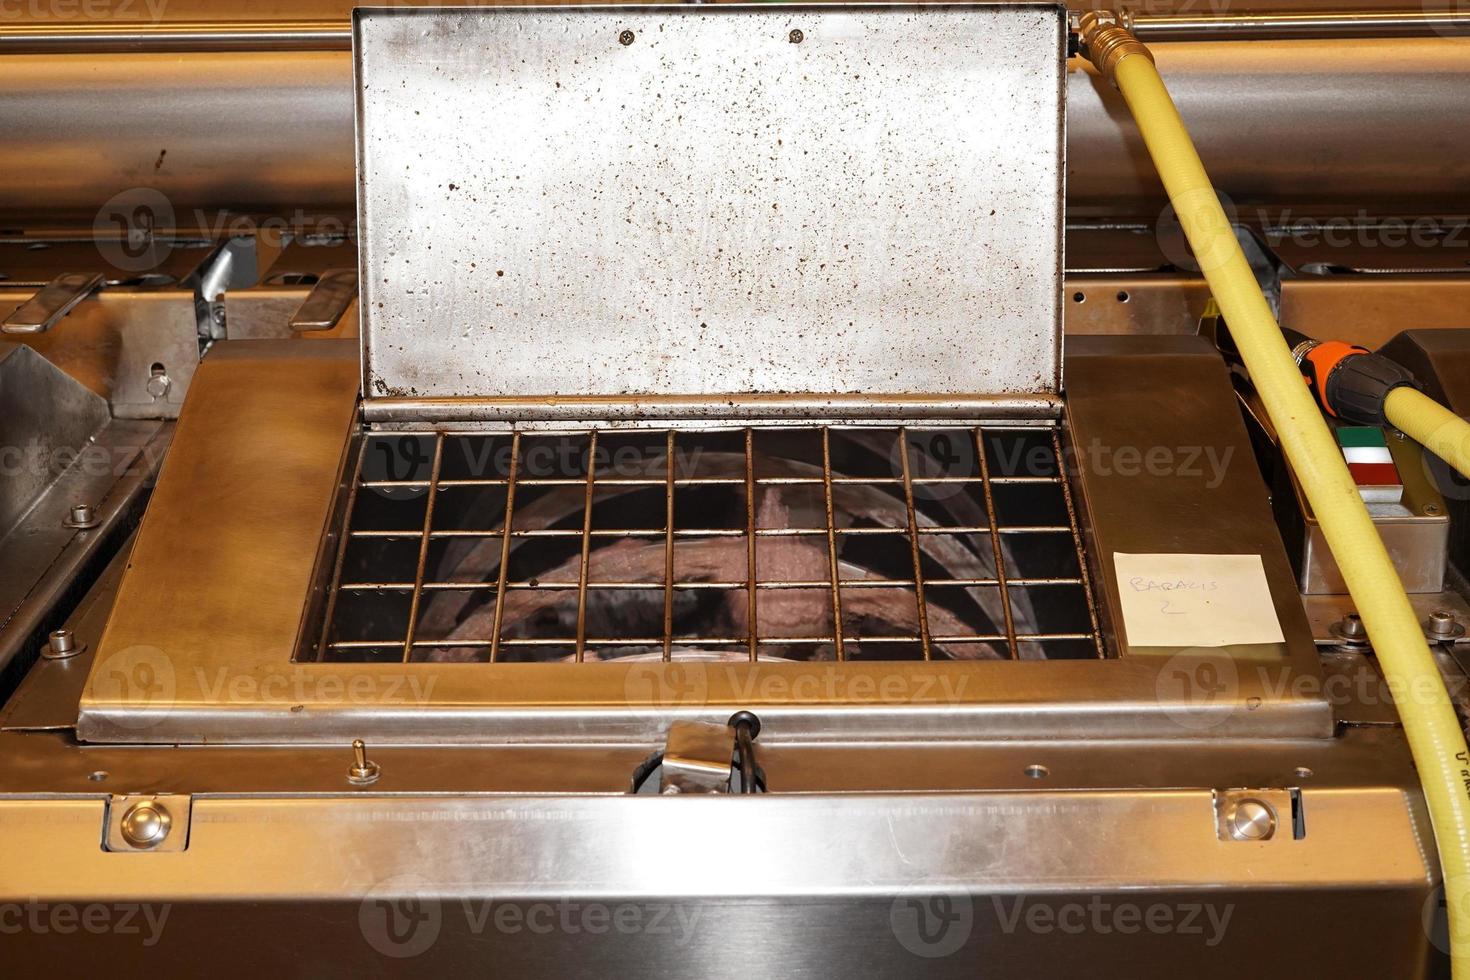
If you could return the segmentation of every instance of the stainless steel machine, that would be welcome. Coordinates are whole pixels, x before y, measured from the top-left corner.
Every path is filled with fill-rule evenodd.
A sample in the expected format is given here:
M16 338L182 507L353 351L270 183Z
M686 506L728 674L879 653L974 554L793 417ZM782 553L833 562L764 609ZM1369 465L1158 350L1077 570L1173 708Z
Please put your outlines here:
M7 169L0 196L0 957L67 976L103 964L163 973L797 976L1447 976L1438 856L1394 698L1323 536L1111 86L1076 58L1075 10L1021 4L390 8L202 11L176 9L149 22L0 22ZM1458 197L1470 164L1456 109L1470 93L1470 51L1455 13L1430 10L1136 15L1233 207L1237 234L1284 326L1383 350L1453 411L1470 412L1470 236ZM1399 492L1369 504L1458 708L1465 703L1469 491L1440 459L1384 430Z

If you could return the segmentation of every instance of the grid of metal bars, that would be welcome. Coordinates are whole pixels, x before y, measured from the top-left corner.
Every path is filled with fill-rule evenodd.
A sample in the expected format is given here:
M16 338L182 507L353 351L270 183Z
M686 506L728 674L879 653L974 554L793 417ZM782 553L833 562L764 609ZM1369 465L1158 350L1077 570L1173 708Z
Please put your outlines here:
M637 431L645 457L631 469L610 467L598 443L630 438L623 430L484 433L429 432L368 435L361 448L347 506L347 524L332 572L322 635L311 654L333 661L456 659L483 661L607 659L628 653L668 661L701 651L759 659L778 654L781 659L935 659L986 655L1048 659L1104 656L1075 507L1061 466L1062 450L1056 426L928 426L754 427L719 431L737 464L713 475L680 464L680 444L711 439L711 429ZM778 590L822 590L829 598L830 624L808 635L765 635L761 610ZM861 589L893 589L900 607L912 596L915 628L868 633L851 628L843 607ZM662 594L654 628L590 630L589 595ZM660 574L604 581L592 574L596 549L619 540L661 545ZM681 541L713 542L736 538L743 546L743 575L679 575L676 559ZM519 594L573 591L576 600L573 628L512 626L506 610ZM761 575L759 551L783 539L824 545L825 577ZM765 526L757 509L761 495L805 488L820 488L822 525ZM600 526L598 495L662 490L662 506L655 526ZM931 568L933 535L987 543L989 569L960 576ZM842 549L862 537L906 540L903 574L851 567ZM719 526L700 526L699 515L681 521L679 503L699 487L740 495L743 513ZM512 575L515 558L550 542L570 544L575 580ZM573 511L546 526L522 526L517 517L532 506L519 499L538 490L580 495L580 522ZM468 487L505 494L470 528L441 517L445 495ZM425 637L420 628L426 612L446 592L476 599L465 607L481 610L448 632ZM675 609L684 595L731 596L715 613L740 629L704 630L697 609L681 631ZM765 439L791 438L793 431L821 448L819 462L796 458L774 473L760 446ZM895 506L890 523L856 520L842 500L848 490L886 494ZM834 466L834 445L850 458L857 443L871 456L892 441L888 472L854 476ZM493 556L493 568L467 578L435 549L456 543L462 554ZM527 471L529 440L576 448L547 471ZM1065 538L1071 556L1028 575L1037 543ZM965 494L965 514L983 513L983 520L951 523L932 499ZM494 441L504 453L479 453L479 466L448 463ZM364 544L398 549L397 558L351 556ZM939 461L922 449L926 442L961 448ZM937 596L960 594L970 619L962 624L955 602ZM1009 443L1029 447L1028 460L1001 451ZM1018 591L1035 597L1018 614ZM987 612L976 603L993 589ZM933 629L935 614L951 628ZM1025 502L1046 495L1046 505ZM999 501L1004 491L1017 506Z

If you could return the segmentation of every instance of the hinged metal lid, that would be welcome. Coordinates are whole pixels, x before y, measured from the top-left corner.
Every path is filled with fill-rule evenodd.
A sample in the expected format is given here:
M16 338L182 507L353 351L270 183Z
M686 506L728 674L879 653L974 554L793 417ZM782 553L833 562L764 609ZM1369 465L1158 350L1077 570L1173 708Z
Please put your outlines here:
M890 404L916 398L957 406L1012 407L1053 402L1059 385L1065 23L1058 6L874 6L360 9L355 18L365 392L371 403L469 417L533 416L553 401L677 396L681 404L831 395L830 404Z

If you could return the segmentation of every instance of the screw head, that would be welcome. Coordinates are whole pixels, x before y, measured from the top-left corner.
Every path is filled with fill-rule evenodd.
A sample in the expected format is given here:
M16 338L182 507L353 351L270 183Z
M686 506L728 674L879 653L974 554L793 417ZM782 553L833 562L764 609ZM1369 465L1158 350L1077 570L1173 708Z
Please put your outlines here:
M804 39L804 33L798 29L792 29L789 33L788 37L789 43L796 44L800 44Z
M1244 841L1262 841L1270 839L1276 829L1276 819L1274 811L1265 803L1256 799L1242 799L1236 803L1227 816L1227 829L1234 839Z
M634 32L630 30L623 30L619 35L619 43L624 46L630 45L634 42L635 36Z
M127 843L135 848L146 849L157 846L168 836L172 821L168 811L160 803L149 801L143 801L134 804L126 811L121 819L119 827L120 834Z
M171 378L167 374L157 373L150 376L146 384L146 390L153 399L161 399L167 396L172 386Z

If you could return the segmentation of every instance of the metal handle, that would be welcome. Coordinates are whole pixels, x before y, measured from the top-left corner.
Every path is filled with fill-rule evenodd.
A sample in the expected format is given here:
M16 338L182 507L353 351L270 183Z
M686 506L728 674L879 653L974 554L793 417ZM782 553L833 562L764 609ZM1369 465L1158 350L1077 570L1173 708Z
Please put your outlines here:
M358 288L358 274L356 269L332 269L321 274L316 284L290 320L290 328L297 332L326 330L335 327L357 296Z
M9 334L33 334L47 331L64 317L83 300L103 285L103 274L67 273L52 280L29 300L11 313L0 327L0 331Z

